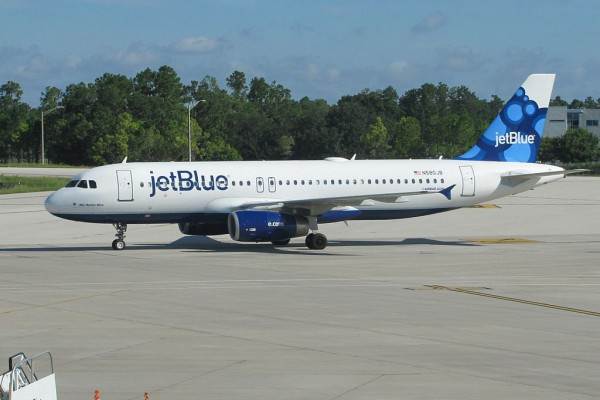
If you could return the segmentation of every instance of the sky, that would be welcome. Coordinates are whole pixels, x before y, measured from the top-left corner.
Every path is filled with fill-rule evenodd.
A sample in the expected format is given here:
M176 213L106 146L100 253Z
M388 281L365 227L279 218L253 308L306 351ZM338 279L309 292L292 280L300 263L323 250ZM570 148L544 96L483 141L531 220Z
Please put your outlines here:
M530 73L558 73L554 93L566 99L600 96L600 3L587 0L505 1L471 0L405 0L320 0L193 0L0 0L0 84L10 80L18 81L24 89L24 99L33 106L39 105L40 94L47 85L63 88L70 83L91 82L105 72L120 73L130 76L148 67L155 69L166 64L174 67L185 84L211 74L221 82L234 70L244 71L247 77L260 76L290 88L294 97L324 98L332 104L342 96L368 88L374 90L392 86L400 93L428 82L468 86L484 99L496 94L506 99Z

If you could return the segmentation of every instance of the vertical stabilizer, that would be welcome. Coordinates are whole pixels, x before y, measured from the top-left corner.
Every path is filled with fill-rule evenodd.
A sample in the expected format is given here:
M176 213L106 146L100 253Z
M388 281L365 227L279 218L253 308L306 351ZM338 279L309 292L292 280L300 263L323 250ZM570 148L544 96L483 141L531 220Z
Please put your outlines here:
M501 111L472 148L456 159L463 160L509 161L514 162L535 162L543 133L549 103L555 79L555 74L531 74L506 103Z

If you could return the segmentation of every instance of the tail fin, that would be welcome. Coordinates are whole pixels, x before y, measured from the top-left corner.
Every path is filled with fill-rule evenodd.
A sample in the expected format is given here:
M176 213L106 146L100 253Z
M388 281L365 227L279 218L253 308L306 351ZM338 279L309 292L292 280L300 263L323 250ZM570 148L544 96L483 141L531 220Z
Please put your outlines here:
M473 147L456 159L465 160L507 161L518 162L535 162L543 133L548 107L555 78L555 74L531 74L505 105L499 114Z

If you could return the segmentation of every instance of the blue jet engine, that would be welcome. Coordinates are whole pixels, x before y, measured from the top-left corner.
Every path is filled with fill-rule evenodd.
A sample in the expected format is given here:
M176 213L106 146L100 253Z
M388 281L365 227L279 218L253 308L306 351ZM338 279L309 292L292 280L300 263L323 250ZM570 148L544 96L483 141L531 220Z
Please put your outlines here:
M309 225L308 221L305 217L269 211L262 211L242 210L229 213L228 222L229 234L233 240L245 242L279 242L288 240L291 238L308 235Z

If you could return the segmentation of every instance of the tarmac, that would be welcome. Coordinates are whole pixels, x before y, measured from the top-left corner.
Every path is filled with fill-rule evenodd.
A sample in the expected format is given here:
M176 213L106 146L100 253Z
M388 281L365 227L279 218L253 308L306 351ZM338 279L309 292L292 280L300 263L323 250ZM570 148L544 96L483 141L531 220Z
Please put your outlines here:
M570 177L562 181L498 201L491 205L407 220L349 222L320 226L331 242L325 251L308 251L299 237L288 247L233 242L227 235L211 238L182 236L175 225L130 226L127 236L128 248L120 253L109 248L114 234L112 226L68 222L51 216L43 209L44 194L0 195L0 360L22 350L28 354L49 350L54 356L60 400L90 399L97 388L104 399L142 399L145 391L153 399L499 399L593 399L600 394L600 178Z

